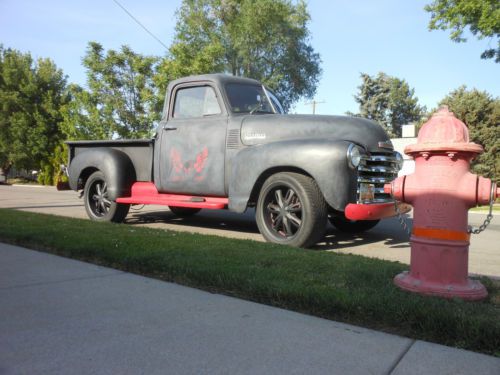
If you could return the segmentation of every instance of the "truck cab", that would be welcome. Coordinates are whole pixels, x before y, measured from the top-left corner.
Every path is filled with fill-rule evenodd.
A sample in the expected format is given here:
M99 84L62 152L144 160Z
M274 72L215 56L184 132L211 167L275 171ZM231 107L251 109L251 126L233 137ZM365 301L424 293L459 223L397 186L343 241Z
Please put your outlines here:
M226 209L243 213L248 207L255 207L257 226L267 241L305 247L321 240L328 220L339 229L345 231L358 231L370 229L382 218L395 215L394 200L383 191L383 185L393 180L402 164L402 156L395 152L387 135L380 125L367 119L339 116L286 115L275 94L257 81L223 74L211 74L184 78L170 82L160 123L152 140L69 142L70 150L69 176L71 189L83 189L87 211L93 220L123 221L131 204L167 204L174 213L184 216L197 213L200 209ZM89 178L98 171L99 191L106 187L106 196L100 198L96 187L88 186L97 180ZM399 207L403 212L409 207Z

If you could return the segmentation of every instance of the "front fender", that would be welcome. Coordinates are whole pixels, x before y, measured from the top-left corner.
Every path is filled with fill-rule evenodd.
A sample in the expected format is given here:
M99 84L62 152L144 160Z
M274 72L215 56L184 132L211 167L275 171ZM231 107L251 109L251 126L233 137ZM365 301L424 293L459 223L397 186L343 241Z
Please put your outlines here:
M77 190L84 187L79 185L79 181L84 171L89 169L95 169L99 170L105 175L109 197L111 200L115 200L119 197L130 195L131 186L136 179L136 175L134 167L129 157L121 151L110 148L97 148L80 152L72 159L68 171L70 189Z
M276 142L245 148L238 153L233 159L229 184L229 209L238 212L243 212L247 206L253 189L259 178L271 170L301 170L310 175L317 183L327 203L333 208L340 211L344 210L347 203L356 201L356 173L347 165L347 148L351 142L325 139L308 139L307 141L301 140L292 140Z

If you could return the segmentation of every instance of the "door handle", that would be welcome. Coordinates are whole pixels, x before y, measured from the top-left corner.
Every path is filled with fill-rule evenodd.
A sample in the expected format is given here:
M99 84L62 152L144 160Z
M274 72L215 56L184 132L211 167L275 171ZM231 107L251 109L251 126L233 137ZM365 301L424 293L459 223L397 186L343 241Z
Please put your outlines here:
M167 131L177 130L177 127L168 126L164 126L163 129Z

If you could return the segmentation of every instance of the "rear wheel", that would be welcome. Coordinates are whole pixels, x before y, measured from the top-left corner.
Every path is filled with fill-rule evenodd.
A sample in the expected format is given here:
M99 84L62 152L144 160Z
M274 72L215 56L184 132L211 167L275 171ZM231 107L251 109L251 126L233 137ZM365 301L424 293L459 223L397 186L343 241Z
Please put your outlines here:
M343 216L330 216L329 219L330 223L340 231L348 233L354 233L363 232L373 228L378 224L380 220L363 220L357 221L348 219Z
M128 213L130 206L129 204L120 204L109 199L108 188L105 176L101 171L95 171L88 179L85 185L84 192L85 209L88 215L92 220L101 221L122 222Z
M169 206L170 211L176 215L176 216L183 217L187 217L192 216L198 213L201 209L199 208L179 207L173 206Z
M267 241L299 247L305 247L312 246L320 240L325 232L327 216L327 207L321 192L314 180L310 177L295 173L278 173L268 178L263 185L259 195L256 210L256 221L261 233Z

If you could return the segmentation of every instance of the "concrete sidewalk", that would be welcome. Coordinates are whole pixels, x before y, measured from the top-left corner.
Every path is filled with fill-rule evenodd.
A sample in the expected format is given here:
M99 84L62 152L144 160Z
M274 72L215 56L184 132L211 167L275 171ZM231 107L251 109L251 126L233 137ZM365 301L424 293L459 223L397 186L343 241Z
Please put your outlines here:
M206 292L9 245L0 244L0 374L475 374L500 374L500 359L480 354L400 337Z

